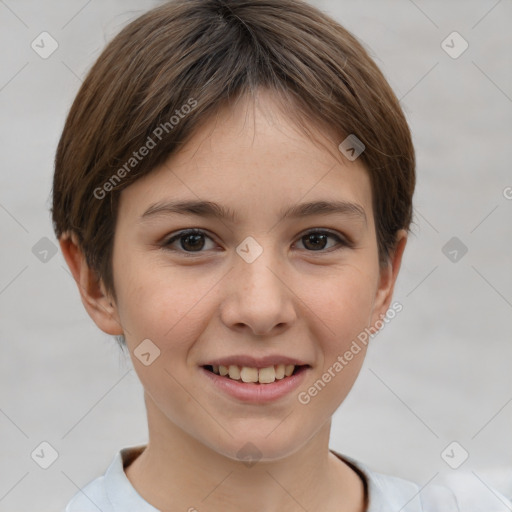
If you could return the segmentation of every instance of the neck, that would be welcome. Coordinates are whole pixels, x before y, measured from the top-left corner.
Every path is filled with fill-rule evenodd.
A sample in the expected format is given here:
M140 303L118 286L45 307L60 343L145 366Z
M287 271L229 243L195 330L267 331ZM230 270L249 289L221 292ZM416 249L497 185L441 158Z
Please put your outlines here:
M252 464L226 457L201 443L163 416L153 402L146 397L146 405L148 413L149 441L145 450L125 471L128 478L139 494L150 504L162 511L171 512L182 510L204 512L222 510L226 512L240 511L295 512L302 509L311 512L364 512L363 502L364 494L363 482L349 466L329 451L328 445L331 422L326 423L307 443L294 453L278 460L257 462Z

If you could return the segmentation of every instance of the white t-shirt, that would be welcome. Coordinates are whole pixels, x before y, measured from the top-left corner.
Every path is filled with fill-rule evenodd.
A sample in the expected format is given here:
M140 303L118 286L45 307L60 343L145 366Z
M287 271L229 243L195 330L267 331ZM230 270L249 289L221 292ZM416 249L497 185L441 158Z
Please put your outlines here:
M422 488L418 484L400 478L371 471L366 465L331 450L331 452L352 467L359 475L364 483L368 506L365 512L512 512L512 503L496 491L490 491L482 497L474 507L462 509L453 491L446 487L432 484ZM160 512L143 499L134 488L124 472L124 468L139 456L146 446L136 446L122 449L116 455L104 475L93 480L77 493L67 505L65 512L131 512Z

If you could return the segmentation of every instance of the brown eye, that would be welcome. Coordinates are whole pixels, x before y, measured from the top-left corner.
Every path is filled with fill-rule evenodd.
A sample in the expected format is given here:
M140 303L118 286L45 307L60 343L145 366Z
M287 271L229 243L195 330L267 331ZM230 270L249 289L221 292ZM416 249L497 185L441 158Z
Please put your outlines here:
M213 249L215 245L211 237L206 234L203 230L194 229L179 232L166 241L162 243L163 248L170 251L181 253L186 256L202 253L209 249ZM314 230L305 234L299 239L307 252L331 252L338 249L351 246L350 242L334 233L323 230ZM214 246L206 247L208 239L212 242ZM336 241L329 246L329 239Z
M204 238L202 234L187 234L180 237L181 243L181 247L186 250L192 250L190 251L201 250L204 246Z
M330 238L336 241L338 245L347 247L348 243L336 234L326 231L316 230L318 231L311 231L301 237L301 241L308 252L315 252L322 251L326 250L326 246L328 243L328 239ZM335 243L334 247L337 245ZM332 246L328 248L332 248Z
M163 243L163 247L170 250L187 253L200 253L205 246L205 239L211 239L206 233L200 230L189 230L180 232ZM176 248L170 247L179 240L179 246Z

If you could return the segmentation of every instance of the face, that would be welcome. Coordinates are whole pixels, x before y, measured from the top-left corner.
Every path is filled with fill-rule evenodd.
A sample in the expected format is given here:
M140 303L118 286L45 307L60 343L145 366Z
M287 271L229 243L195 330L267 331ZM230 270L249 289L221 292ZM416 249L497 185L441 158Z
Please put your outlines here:
M348 162L307 137L277 111L270 94L260 92L257 103L242 101L197 131L185 146L160 167L122 191L113 251L114 282L117 294L116 310L135 368L145 390L147 404L160 428L177 427L216 452L235 459L248 441L257 447L263 460L279 459L301 448L320 431L349 392L364 361L365 345L349 360L343 357L359 334L383 317L389 305L394 277L379 265L369 176L360 161ZM212 204L182 207L176 205L183 202L208 202ZM321 140L335 149L338 142L321 135Z

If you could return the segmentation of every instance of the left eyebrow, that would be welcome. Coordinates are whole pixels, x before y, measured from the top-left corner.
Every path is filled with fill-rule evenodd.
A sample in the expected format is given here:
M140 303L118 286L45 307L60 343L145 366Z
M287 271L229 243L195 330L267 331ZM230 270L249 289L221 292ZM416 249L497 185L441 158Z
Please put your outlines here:
M298 218L317 215L326 215L339 214L360 219L367 223L367 219L365 211L363 207L356 203L345 201L314 201L291 206L281 211L281 220L289 218Z
M219 204L211 201L191 200L186 201L169 201L156 203L152 205L141 215L140 219L144 220L154 215L161 214L168 214L195 215L205 217L214 217L227 220L236 223L236 214L232 209L226 208ZM300 218L317 215L325 215L340 214L362 220L367 224L367 217L364 208L359 204L346 201L314 201L290 206L279 211L280 220L292 218Z

